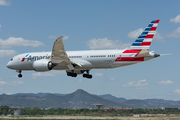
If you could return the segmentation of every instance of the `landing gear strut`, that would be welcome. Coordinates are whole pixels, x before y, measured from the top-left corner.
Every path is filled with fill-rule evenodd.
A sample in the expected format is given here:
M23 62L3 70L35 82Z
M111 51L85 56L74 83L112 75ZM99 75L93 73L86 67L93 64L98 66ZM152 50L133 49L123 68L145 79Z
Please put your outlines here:
M21 78L22 76L21 72L23 72L21 70L17 70L18 74L19 72L18 77Z
M93 77L91 76L93 75L89 74L89 70L85 71L87 72L87 74L83 74L83 77L86 78L91 79Z

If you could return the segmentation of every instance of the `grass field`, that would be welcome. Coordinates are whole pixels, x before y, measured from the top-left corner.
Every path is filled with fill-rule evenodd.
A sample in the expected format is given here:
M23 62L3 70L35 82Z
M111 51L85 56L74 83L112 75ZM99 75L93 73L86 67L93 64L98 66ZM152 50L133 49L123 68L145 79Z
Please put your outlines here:
M93 120L91 119L96 120L104 120L102 119L109 120L180 120L180 116L178 116L174 117L176 116L171 117L173 116L157 117L108 117L104 116L100 117L96 116L58 116L55 115L51 116L30 116L32 117L27 116L13 117L4 116L0 116L0 120L6 120L10 119L10 120L14 119L27 120L25 119L32 120L40 120L38 119L45 120L70 120L68 119L73 120Z

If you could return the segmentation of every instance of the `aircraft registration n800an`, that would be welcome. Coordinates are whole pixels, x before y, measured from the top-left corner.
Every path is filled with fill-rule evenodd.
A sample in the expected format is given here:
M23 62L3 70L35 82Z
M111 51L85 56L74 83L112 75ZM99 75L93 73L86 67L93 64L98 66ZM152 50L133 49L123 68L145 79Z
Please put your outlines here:
M67 76L75 77L80 74L83 74L83 77L91 79L93 75L89 74L89 70L96 69L109 69L122 67L142 62L161 56L158 54L156 54L152 52L149 52L149 48L156 31L157 26L159 22L159 20L155 20L151 22L150 22L143 32L141 34L129 48L122 50L99 50L77 51L65 51L64 46L62 40L63 36L60 37L55 41L51 52L40 52L28 53L20 54L14 57L8 62L7 67L11 69L15 70L19 73L17 77L22 77L21 71L29 71L34 70L38 72L43 72L53 70L64 70L67 72Z

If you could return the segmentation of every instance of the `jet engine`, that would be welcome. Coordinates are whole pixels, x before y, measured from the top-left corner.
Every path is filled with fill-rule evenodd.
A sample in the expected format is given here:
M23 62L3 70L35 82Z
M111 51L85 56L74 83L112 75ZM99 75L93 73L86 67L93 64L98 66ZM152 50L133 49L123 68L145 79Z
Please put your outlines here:
M33 67L35 71L42 72L48 71L52 70L55 65L52 65L54 64L50 61L44 60L37 60L39 61L34 61L32 65L32 67Z

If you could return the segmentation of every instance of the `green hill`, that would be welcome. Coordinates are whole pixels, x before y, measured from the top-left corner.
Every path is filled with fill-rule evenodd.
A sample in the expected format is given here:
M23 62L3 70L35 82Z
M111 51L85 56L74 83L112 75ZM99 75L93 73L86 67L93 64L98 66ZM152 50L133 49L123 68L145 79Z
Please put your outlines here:
M103 104L103 107L122 107L127 108L125 107L132 108L130 107L139 108L151 108L170 107L180 107L180 101L176 101L159 99L147 99L143 100L135 99L128 100L124 98L117 98L109 94L97 96L98 95L93 95L81 89L78 89L78 90L72 93L68 94L63 94L55 93L57 94L45 93L40 93L36 94L32 93L20 93L12 95L8 95L4 94L0 95L0 105L7 105L11 107L27 107L34 108L32 107L47 108L78 108L89 108L87 107L96 108L94 104Z

